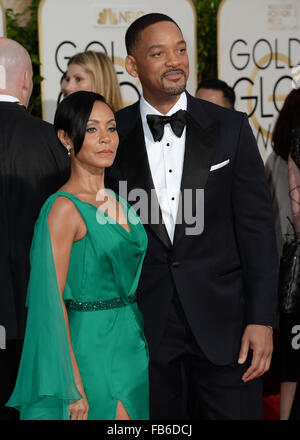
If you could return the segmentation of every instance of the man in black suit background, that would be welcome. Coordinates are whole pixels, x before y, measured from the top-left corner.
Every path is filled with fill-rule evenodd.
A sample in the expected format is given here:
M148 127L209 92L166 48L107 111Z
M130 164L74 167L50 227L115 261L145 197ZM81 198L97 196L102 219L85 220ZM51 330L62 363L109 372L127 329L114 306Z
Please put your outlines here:
M18 42L5 38L0 38L0 244L0 316L1 336L0 359L0 420L17 419L19 413L15 410L4 406L11 394L15 384L24 334L26 315L25 304L29 271L29 253L34 225L42 205L48 196L56 191L67 179L69 172L68 158L58 140L52 125L30 115L26 110L32 91L32 66L29 54Z

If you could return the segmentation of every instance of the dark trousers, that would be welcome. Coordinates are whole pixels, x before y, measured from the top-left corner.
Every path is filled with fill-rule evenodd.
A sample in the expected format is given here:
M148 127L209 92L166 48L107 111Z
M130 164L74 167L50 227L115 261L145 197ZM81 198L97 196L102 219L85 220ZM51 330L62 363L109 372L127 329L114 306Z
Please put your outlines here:
M9 400L14 388L17 376L21 354L23 341L19 340L7 340L5 349L0 349L0 420L19 420L19 412L13 408L5 407L5 403Z
M154 420L184 420L188 418L196 420L253 420L262 418L263 397L262 392L262 382L260 378L248 383L243 383L241 377L251 363L251 352L244 365L234 364L223 366L214 365L207 359L195 340L178 299L176 295L171 305L166 329L159 348L150 358L150 418Z

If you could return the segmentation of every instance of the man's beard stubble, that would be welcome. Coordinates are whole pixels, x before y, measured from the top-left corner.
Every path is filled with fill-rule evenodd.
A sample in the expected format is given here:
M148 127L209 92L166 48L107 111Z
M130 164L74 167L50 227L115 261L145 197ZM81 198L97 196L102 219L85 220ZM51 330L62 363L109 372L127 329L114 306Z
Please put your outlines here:
M161 78L161 84L163 89L166 93L167 95L172 96L180 95L186 88L187 78L186 72L184 70L180 69L171 69L173 70L169 70L162 75ZM176 86L177 85L170 87L166 87L164 84L164 77L167 73L171 73L169 72L180 72L183 74L184 80L184 84Z

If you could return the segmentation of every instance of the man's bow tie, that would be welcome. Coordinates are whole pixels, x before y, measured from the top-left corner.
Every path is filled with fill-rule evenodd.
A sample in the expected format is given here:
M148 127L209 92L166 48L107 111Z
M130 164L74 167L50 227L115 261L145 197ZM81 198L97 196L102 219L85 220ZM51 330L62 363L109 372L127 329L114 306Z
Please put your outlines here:
M181 137L183 131L186 124L186 111L180 110L170 116L152 115L146 116L149 127L153 136L155 142L160 141L163 137L165 124L170 123L172 129L174 133L177 137Z

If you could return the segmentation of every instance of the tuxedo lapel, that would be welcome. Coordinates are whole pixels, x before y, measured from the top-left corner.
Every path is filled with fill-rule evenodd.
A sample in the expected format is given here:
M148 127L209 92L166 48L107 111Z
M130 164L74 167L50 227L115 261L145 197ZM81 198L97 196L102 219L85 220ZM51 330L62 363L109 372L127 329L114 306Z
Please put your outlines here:
M173 246L176 246L184 234L186 229L193 227L186 223L187 217L195 217L197 211L196 204L200 202L200 196L196 197L196 189L204 189L209 173L215 152L216 147L219 137L219 122L217 121L203 129L188 112L187 114L186 142L182 177L181 184L181 202L179 205L174 236Z
M123 140L119 148L117 162L122 174L127 182L128 187L127 190L128 194L131 193L133 199L141 194L140 190L144 190L144 196L139 201L138 205L142 207L138 213L144 223L149 225L166 247L171 248L171 242L165 226L162 221L162 215L154 186L145 145L144 134L141 119L138 118L134 127L128 135ZM128 202L135 202L129 198Z

